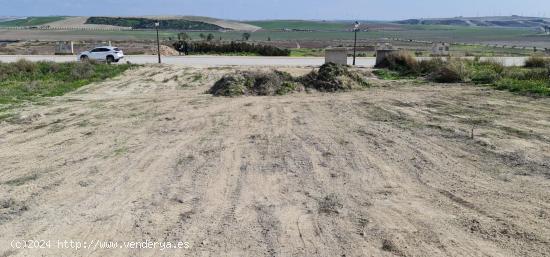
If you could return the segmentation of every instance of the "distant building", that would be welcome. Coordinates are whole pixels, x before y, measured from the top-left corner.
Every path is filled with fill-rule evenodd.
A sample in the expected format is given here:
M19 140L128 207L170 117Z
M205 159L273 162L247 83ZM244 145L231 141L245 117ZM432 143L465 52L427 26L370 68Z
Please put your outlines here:
M439 43L434 43L432 46L432 55L437 56L449 56L450 54L450 47L448 43L438 42Z
M73 55L74 53L74 45L73 41L57 41L55 44L55 55Z

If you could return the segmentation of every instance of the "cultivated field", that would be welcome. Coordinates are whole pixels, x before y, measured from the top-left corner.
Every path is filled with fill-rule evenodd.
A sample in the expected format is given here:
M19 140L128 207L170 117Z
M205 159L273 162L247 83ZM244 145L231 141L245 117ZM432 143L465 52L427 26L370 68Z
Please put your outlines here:
M67 95L17 107L13 116L0 122L0 256L363 256L549 256L550 249L550 99L520 96L479 86L420 83L416 81L382 81L369 76L371 87L361 91L338 93L299 93L274 97L214 97L205 93L216 80L238 68L226 67L204 69L152 65L130 70L110 81L88 85ZM82 249L78 250L13 250L8 247L12 237L55 240L188 241L191 248L183 250ZM289 72L298 75L310 72L312 68L285 68Z

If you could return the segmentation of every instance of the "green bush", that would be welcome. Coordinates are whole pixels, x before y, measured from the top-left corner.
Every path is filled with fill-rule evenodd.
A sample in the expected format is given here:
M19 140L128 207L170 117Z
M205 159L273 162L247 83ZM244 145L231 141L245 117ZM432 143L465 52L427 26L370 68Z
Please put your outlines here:
M501 90L507 90L513 92L521 93L526 94L533 94L545 96L550 96L550 82L547 80L521 80L509 78L504 78L495 83L495 88Z
M402 78L404 77L400 75L399 72L389 70L385 69L377 69L379 70L374 70L373 73L381 79L386 80L397 80Z
M499 73L493 69L487 68L479 68L474 70L473 70L471 74L471 81L477 84L491 84L496 82L499 78Z
M276 47L268 45L254 44L243 42L217 43L208 42L204 42L178 41L173 44L174 48L178 51L182 53L189 54L243 54L241 53L250 54L254 54L262 56L289 56L291 53L291 51L287 49L283 49Z

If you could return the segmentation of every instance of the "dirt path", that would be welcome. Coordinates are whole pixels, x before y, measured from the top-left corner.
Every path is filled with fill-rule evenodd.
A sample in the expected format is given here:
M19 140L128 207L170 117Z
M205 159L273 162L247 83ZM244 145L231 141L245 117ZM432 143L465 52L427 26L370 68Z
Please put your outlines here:
M147 66L108 82L91 85L67 96L55 98L48 105L24 107L19 118L0 124L0 256L426 256L548 256L550 252L550 100L529 98L472 86L421 85L408 82L373 81L374 87L364 91L333 94L303 93L280 97L216 98L203 93L214 81L232 68L195 69L170 66ZM11 249L9 243L13 238L50 240L187 241L190 249L171 250L101 249ZM308 69L291 69L295 73L305 73ZM472 123L477 123L472 140Z

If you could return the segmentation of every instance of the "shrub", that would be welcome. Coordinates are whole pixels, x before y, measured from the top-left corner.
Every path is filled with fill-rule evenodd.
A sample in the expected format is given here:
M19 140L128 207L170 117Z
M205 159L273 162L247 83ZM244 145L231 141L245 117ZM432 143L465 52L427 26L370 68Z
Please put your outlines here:
M386 68L393 71L396 71L403 75L415 75L420 73L420 68L419 64L415 58L410 53L403 51L399 51L397 52L389 53L386 57L384 61L378 64L376 68Z
M505 69L503 64L494 60L489 60L479 61L479 58L475 58L477 59L473 61L465 61L470 77L471 81L477 84L491 84L497 81L501 76Z
M95 72L94 67L94 65L89 62L80 62L72 64L74 65L70 71L70 78L74 80L77 80L88 79L93 76Z
M216 43L208 42L197 42L179 41L172 44L177 51L188 54L199 54L203 53L216 54L243 54L241 53L256 54L262 56L289 56L291 53L291 51L287 49L283 49L269 45L253 44L245 42Z
M542 80L547 79L549 78L548 69L540 68L523 68L514 67L507 69L504 73L504 77L520 80Z
M427 60L423 60L419 62L419 69L421 74L429 74L435 71L446 64L445 60L444 60L441 58L434 58Z
M442 66L438 68L433 72L429 75L429 79L435 82L440 83L454 83L463 82L467 80L469 73L466 66L464 62L460 60L450 60Z
M516 92L526 94L535 94L545 96L550 96L550 82L547 80L521 80L509 78L505 78L498 81L495 85L496 89L503 90L507 90L512 92Z
M499 75L494 69L486 68L479 68L481 69L476 69L472 72L471 77L472 82L473 82L477 84L491 84L497 81L499 77Z
M492 59L487 59L489 60L478 61L474 61L474 64L478 64L476 65L479 66L489 68L496 72L496 73L500 74L504 72L506 68L502 62Z
M533 55L534 56L530 56L525 62L525 64L524 66L528 68L544 68L550 65L550 61L545 58L541 56L537 56Z
M13 64L13 67L16 69L12 71L18 72L29 73L34 73L36 72L38 67L37 67L36 63L24 59L20 59Z

